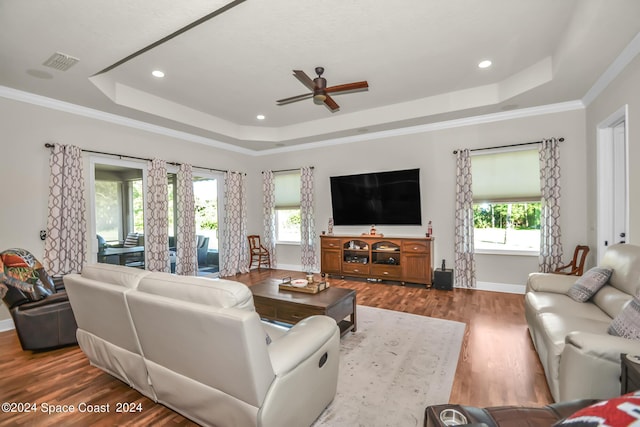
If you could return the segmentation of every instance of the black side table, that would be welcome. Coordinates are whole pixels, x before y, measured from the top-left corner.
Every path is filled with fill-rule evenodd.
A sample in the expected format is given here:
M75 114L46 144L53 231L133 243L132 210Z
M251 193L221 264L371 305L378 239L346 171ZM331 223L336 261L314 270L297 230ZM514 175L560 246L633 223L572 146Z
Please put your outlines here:
M639 390L640 390L640 359L638 359L638 363L634 362L629 359L625 353L621 353L621 394L624 394Z

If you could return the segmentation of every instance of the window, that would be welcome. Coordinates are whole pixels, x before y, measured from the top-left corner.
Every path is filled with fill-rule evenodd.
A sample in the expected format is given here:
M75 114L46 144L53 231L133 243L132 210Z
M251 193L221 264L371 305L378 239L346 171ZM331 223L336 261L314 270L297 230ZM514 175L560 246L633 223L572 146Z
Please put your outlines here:
M474 209L474 246L477 251L523 251L538 252L540 245L540 184L538 150L523 150L477 155L472 156L472 162Z
M281 242L291 242L300 243L301 239L301 232L300 228L301 224L300 203L300 171L279 173L274 175L275 198L276 241Z

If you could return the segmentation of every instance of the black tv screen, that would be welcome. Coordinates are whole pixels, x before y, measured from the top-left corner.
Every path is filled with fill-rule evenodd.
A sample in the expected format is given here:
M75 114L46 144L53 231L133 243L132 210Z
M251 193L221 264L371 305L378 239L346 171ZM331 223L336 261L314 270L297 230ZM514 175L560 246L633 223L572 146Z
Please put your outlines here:
M334 225L422 225L420 189L419 169L393 171L330 177L332 208Z

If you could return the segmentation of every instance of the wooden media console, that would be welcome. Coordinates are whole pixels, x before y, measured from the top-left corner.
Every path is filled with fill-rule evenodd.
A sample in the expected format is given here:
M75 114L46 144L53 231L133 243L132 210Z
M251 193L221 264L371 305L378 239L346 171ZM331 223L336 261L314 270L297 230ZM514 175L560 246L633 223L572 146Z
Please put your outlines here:
M419 238L389 237L370 235L355 235L349 236L321 235L321 274L326 275L332 275L360 277L382 280L388 280L424 284L428 286L432 285L432 267L433 263L432 238Z

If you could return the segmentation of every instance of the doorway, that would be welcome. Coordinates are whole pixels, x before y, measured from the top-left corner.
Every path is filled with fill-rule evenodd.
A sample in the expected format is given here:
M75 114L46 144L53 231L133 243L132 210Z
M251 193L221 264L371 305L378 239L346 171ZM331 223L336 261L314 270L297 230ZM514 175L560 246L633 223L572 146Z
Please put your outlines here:
M597 262L599 263L607 247L613 244L629 242L628 227L629 216L628 211L629 200L628 189L628 173L627 106L625 105L598 126L596 155L597 159Z

